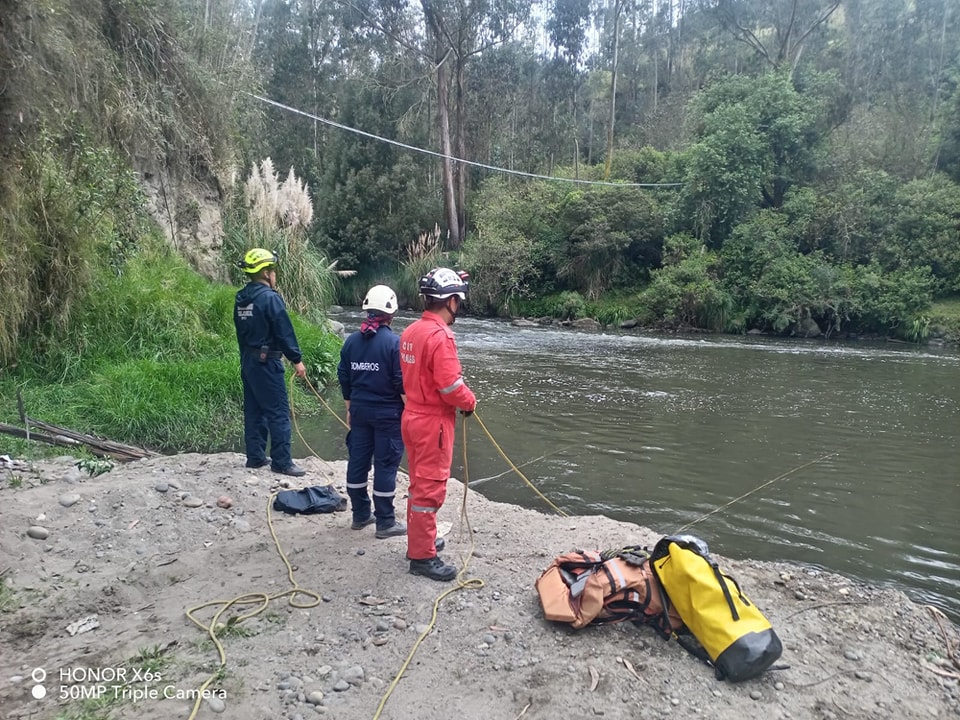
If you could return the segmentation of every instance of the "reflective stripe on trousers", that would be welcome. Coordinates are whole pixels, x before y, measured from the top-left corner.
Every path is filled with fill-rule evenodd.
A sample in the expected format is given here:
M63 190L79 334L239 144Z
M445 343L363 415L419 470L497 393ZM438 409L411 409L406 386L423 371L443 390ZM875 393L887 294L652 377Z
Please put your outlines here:
M436 555L437 511L442 507L446 494L447 480L435 480L419 478L411 475L407 512L407 521L408 557L415 560L428 559Z

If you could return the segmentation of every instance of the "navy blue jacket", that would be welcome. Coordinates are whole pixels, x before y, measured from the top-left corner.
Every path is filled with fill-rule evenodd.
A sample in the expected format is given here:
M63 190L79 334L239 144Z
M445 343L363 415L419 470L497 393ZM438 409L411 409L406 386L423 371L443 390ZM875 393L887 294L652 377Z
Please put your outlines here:
M241 353L250 352L259 352L261 346L269 346L270 351L283 353L290 362L295 364L301 361L302 355L282 297L274 290L267 285L259 282L251 282L236 294L234 320Z
M389 405L402 406L403 385L399 357L399 337L386 325L381 325L374 335L364 335L358 331L348 336L341 350L337 374L344 400L364 404Z

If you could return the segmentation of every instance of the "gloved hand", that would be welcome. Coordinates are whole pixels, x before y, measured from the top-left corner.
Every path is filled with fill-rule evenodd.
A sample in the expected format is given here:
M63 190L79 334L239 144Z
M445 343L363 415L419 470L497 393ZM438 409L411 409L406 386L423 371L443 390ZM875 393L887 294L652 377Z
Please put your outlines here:
M464 417L468 417L472 415L474 411L476 406L473 407L475 408L468 410L464 410L462 409L458 412Z

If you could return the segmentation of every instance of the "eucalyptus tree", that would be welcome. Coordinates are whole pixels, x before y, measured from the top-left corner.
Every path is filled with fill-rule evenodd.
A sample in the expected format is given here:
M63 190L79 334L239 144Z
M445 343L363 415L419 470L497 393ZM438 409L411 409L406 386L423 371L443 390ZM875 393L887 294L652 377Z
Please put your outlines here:
M938 169L946 173L956 182L960 183L960 88L956 88L943 113L946 117L943 126L941 141L936 158L938 165Z
M950 93L957 87L956 75L960 70L960 9L955 0L927 0L923 2L908 0L846 0L842 17L843 53L837 60L850 96L860 109L852 137L860 155L873 157L889 172L908 178L926 174L935 166L949 168L938 155L943 141L949 141L950 125L953 116Z
M609 10L611 17L608 24L612 25L611 36L611 61L609 107L607 125L605 162L604 171L604 179L609 181L613 152L616 109L617 82L619 71L619 55L622 15L630 0L610 0L610 6Z
M470 59L512 38L519 27L529 19L533 4L528 0L460 0L455 6L433 0L419 0L429 37L428 47L432 52L436 69L439 139L443 155L444 199L450 243L454 247L459 247L466 233L466 207L467 175L464 167L455 163L452 157L454 150L459 158L467 158L466 118L465 113L467 86L466 66ZM451 89L454 93L453 128L451 132L450 101Z
M466 169L457 159L466 159L468 149L467 126L467 65L472 58L511 39L518 28L529 19L533 3L522 0L461 0L454 4L429 0L420 0L416 10L414 3L407 0L352 0L344 3L363 20L368 29L376 31L411 54L424 59L432 67L436 97L435 142L439 145L445 223L450 245L459 248L466 231L466 199L468 176ZM415 11L419 12L419 23L412 18Z
M563 145L568 134L572 132L573 150L569 155L577 168L581 155L579 137L580 133L582 90L585 78L584 63L589 47L588 36L592 2L588 0L554 0L545 24L553 56L548 60L544 71L546 91L545 95L553 100L553 111L550 116L560 136L554 144L551 158L558 154L563 155ZM557 113L558 107L568 106L568 113Z
M271 100L297 112L273 106L265 109L268 125L266 146L255 149L259 155L270 155L282 172L293 166L315 187L323 170L324 154L322 150L328 135L328 126L318 119L334 117L338 111L337 98L342 87L356 76L357 68L369 67L369 63L357 58L357 50L364 48L350 36L340 3L335 0L258 0L260 6L253 44L253 59L261 70L263 92Z
M796 68L814 32L822 31L828 21L840 6L842 0L715 0L717 11L727 29L740 41L747 45L768 66L773 69L788 68L792 73Z

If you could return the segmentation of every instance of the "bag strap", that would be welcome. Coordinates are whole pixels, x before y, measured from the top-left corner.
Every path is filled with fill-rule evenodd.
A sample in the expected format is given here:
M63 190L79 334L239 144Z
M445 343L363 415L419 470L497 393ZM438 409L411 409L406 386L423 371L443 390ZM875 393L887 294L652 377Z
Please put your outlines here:
M719 568L718 564L704 557L710 566L723 593L725 599L730 610L733 621L738 621L740 618L727 584L724 579L724 577ZM738 586L734 580L734 584L737 588L738 594L742 595Z
M717 680L722 680L726 677L721 669L715 665L703 647L692 634L684 633L677 633L675 636L679 645L690 654L708 666L714 669L715 675Z

